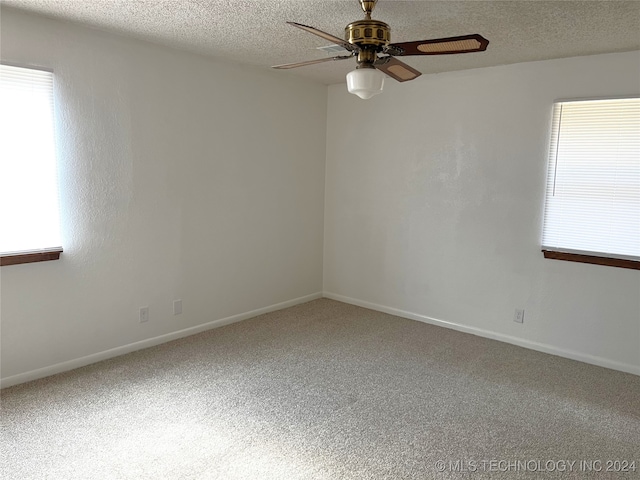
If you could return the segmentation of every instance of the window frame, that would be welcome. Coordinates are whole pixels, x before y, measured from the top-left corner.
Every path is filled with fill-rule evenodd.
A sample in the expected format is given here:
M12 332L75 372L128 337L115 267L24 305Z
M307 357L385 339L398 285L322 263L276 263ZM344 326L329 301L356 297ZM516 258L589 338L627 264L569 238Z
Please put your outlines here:
M0 267L5 266L32 263L45 261L58 260L63 250L62 246L57 247L51 247L39 249L28 249L11 252L4 252L0 253ZM51 73L52 79L52 112L52 125L54 137L54 150L53 155L57 170L58 167L57 151L55 144L56 131L55 110L55 79L53 75L54 72L52 68L38 65L24 64L1 60L0 65L4 66L34 70ZM58 202L60 194L59 178L56 183L56 189L58 193ZM58 223L62 221L59 215ZM60 214L59 206L58 208L58 215Z
M629 269L640 270L640 260L624 258L620 258L614 254L604 255L595 255L587 251L577 251L569 249L545 247L541 240L542 247L541 250L545 259L549 259L583 263ZM555 99L552 103L551 125L549 129L549 135L547 138L547 151L546 160L547 168L551 169L550 155L549 151L552 145L553 131L553 112L558 103L598 101L609 100L640 99L640 94L631 94L627 95L568 98ZM546 212L549 172L547 170L544 183L545 193L543 206L541 232L541 239L544 234Z

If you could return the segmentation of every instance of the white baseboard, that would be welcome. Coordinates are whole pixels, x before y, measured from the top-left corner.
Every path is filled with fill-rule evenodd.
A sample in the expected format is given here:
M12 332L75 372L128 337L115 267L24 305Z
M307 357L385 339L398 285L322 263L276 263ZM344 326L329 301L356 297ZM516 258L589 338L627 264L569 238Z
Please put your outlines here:
M527 340L487 330L437 319L423 315L365 301L329 292L323 292L323 297L385 313L459 331L512 344L526 348L611 369L633 374L640 376L640 367L595 356L556 347L551 345Z
M75 359L0 379L0 389L71 370L104 360L192 335L205 331L251 318L263 314L279 310L317 299L322 297L322 292L312 294L232 316L151 338L107 350Z

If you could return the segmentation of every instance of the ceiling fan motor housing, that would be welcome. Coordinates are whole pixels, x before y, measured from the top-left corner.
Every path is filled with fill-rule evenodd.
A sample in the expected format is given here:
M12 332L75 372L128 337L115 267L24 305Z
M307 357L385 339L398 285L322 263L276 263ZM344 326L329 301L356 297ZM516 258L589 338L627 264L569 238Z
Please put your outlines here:
M379 51L385 46L390 43L390 28L386 23L376 20L366 19L351 23L345 27L345 40L351 44L356 45L361 48L365 46L372 46Z

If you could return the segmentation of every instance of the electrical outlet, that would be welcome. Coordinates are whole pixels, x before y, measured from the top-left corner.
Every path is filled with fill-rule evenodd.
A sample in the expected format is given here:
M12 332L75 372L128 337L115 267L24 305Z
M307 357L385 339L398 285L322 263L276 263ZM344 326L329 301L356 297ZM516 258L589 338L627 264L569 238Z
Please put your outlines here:
M174 300L173 305L173 311L174 315L178 315L182 314L182 300L180 299L176 300Z
M521 323L523 323L524 319L524 309L516 309L515 311L514 318L514 322Z
M149 307L141 307L140 310L139 315L140 323L148 322L149 318Z

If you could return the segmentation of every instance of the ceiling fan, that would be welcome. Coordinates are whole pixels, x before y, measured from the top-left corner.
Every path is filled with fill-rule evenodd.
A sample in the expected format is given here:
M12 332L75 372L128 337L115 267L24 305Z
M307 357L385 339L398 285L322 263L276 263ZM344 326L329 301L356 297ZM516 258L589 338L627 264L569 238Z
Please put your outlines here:
M287 23L343 47L349 54L295 63L278 65L272 68L287 69L331 61L348 59L355 56L358 64L355 70L347 74L347 85L349 92L357 95L361 98L367 99L382 92L385 74L400 82L412 80L418 77L422 73L394 57L416 55L440 55L479 52L486 50L489 41L479 34L390 44L390 27L385 23L371 18L371 14L378 0L359 0L366 19L351 23L345 27L345 40L312 27L293 22Z

